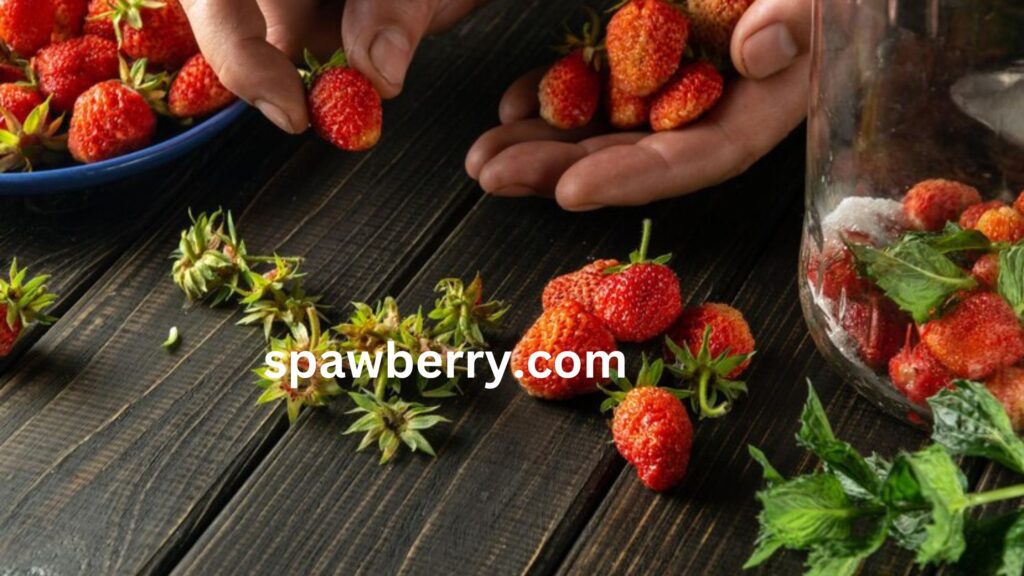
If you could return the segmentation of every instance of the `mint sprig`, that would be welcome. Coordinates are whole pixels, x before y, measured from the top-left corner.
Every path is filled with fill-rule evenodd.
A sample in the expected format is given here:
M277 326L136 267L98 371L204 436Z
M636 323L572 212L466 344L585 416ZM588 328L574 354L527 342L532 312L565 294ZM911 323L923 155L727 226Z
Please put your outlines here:
M997 291L1010 305L1020 318L1024 318L1024 245L1017 244L1001 251L999 255L999 273L997 281Z

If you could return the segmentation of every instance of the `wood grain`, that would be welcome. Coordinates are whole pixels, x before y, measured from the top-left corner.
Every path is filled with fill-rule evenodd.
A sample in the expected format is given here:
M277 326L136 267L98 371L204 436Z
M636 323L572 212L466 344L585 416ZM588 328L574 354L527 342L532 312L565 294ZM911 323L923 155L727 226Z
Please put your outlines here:
M537 401L524 395L509 375L496 390L481 390L481 382L467 384L465 395L443 409L454 423L431 434L439 459L407 455L381 468L372 455L353 454L358 439L344 436L346 403L310 415L288 432L179 566L179 574L205 574L240 568L251 573L358 573L549 572L556 567L620 468L595 398L562 404ZM797 208L800 165L798 146L788 146L741 179L718 189L640 210L620 210L580 215L564 213L551 203L487 199L474 210L399 298L411 307L431 300L430 289L438 278L462 271L480 270L493 290L513 306L507 324L492 344L506 351L540 311L539 295L546 280L596 257L623 256L636 246L640 216L655 216L654 252L675 251L686 298L701 299L712 293L732 294L739 289L785 213Z

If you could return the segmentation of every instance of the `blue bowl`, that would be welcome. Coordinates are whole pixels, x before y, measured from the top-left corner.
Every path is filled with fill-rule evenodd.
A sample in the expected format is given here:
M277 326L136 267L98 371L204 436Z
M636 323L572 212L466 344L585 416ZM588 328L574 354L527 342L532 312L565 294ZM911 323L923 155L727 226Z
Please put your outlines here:
M205 143L232 124L248 107L246 103L239 101L181 133L143 149L123 156L96 163L22 173L0 173L0 196L23 196L40 195L96 187L135 176L176 159Z

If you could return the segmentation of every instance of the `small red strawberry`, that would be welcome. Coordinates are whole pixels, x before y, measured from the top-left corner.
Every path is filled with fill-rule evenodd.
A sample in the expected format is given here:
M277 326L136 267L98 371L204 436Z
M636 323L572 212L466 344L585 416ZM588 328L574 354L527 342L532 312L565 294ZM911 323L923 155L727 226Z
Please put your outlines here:
M380 95L364 75L347 64L347 59L343 51L339 50L322 66L310 52L306 51L305 58L309 69L301 71L308 87L307 100L313 127L319 136L340 149L350 151L365 151L376 145L381 135L383 111Z
M977 223L976 229L987 237L992 242L1016 243L1024 239L1024 217L1015 208L1005 206L986 211L982 214Z
M648 122L650 106L648 98L633 96L616 88L610 80L606 84L606 105L608 112L610 124L617 129L624 130L639 128Z
M635 386L627 379L615 377L619 390L607 392L611 398L602 405L603 410L614 407L612 431L616 447L625 460L634 466L641 481L652 490L660 492L668 490L680 482L686 475L693 438L692 423L680 399L681 391L657 387L663 371L663 365L661 359L648 364L645 357Z
M937 319L928 322L920 328L921 341L926 344L933 355L957 377L979 380L989 377L999 369L1016 364L1024 357L1024 330L1012 308L998 295L988 292L977 292L969 295Z
M25 118L23 122L9 111L0 107L0 173L15 170L31 171L36 163L45 162L60 157L66 148L66 136L59 133L64 116L53 119L49 117L49 100L37 105Z
M16 258L12 263L8 280L0 279L0 357L7 356L24 328L32 323L51 324L55 319L45 314L44 310L52 306L58 297L48 292L45 284L50 277L46 275L38 276L26 281L27 269L18 269Z
M20 122L24 122L30 113L43 102L43 98L35 88L30 85L19 83L0 84L0 110L5 110ZM6 130L6 122L0 112L0 130Z
M666 359L673 363L668 367L672 373L695 388L691 397L694 411L702 417L721 417L728 412L733 401L747 390L743 382L735 381L747 367L754 352L755 342L748 325L741 312L727 305L712 303L685 309L666 335ZM719 395L725 397L720 403Z
M550 309L567 300L575 301L579 303L587 310L592 312L594 295L597 287L604 278L604 270L610 267L620 265L617 260L611 259L609 260L598 260L576 271L556 277L545 286L542 296L542 303L545 310Z
M998 280L999 270L999 256L995 253L986 253L976 260L971 270L971 275L984 287L991 289L995 288Z
M600 366L593 366L592 377L587 377L585 368L588 353L595 352L611 353L617 349L614 338L597 317L585 310L579 303L569 300L545 311L526 332L514 349L511 360L511 366L519 383L529 395L547 399L560 400L594 392L603 381ZM575 378L563 378L555 372L556 358L563 352L575 353L581 364L581 372ZM533 373L528 369L532 354L545 351L551 358L535 357ZM546 370L552 371L545 377L534 376ZM566 362L564 366L567 371L571 366Z
M156 127L156 116L153 106L160 106L164 94L163 87L166 83L166 76L162 74L154 76L145 73L146 59L134 63L131 68L122 60L121 65L122 79L104 81L90 88L78 98L74 106L69 133L69 149L73 157L80 162L92 163L123 155L147 146L152 140Z
M852 252L844 245L837 249L828 249L819 257L813 257L808 260L807 273L809 282L817 294L837 305L845 300L858 298L870 289L870 283L865 279L861 278L858 272L855 258Z
M902 201L906 220L913 229L924 231L939 231L950 221L957 221L963 211L970 206L981 202L981 196L977 189L963 183L941 179L933 179L920 182L909 190Z
M33 55L36 51L50 43L55 21L54 5L52 0L0 0L0 39L21 56L26 57Z
M594 310L619 342L643 342L660 334L675 321L681 310L681 301L679 279L672 270L665 265L671 259L671 253L648 261L647 254L651 231L651 220L644 220L642 241L639 249L631 254L628 263L604 269L605 277L598 286L594 299Z
M992 209L1006 207L1005 203L994 199L993 201L983 202L969 206L961 213L958 224L963 230L972 230L976 229L979 220L984 213Z
M1024 368L1016 367L1007 367L997 372L989 379L985 381L986 388L1003 404L1014 428L1017 432L1024 430Z
M168 105L171 115L180 118L187 118L205 116L223 108L235 100L236 96L224 87L202 54L197 54L188 60L173 80L168 95Z
M684 67L677 73L676 77L655 96L650 108L650 123L653 130L658 131L672 130L693 122L715 106L723 94L724 81L721 75L713 65L706 61L698 61Z
M955 378L922 342L911 347L910 343L910 332L908 328L907 341L903 349L889 360L889 374L893 384L901 393L914 403L922 406L926 406L926 400L950 385Z
M612 81L618 89L635 96L644 97L654 93L670 80L678 68L685 49L689 33L689 21L679 6L666 0L629 0L617 10L608 23L605 42Z
M36 79L42 93L50 98L54 109L60 111L71 111L78 97L88 89L102 81L119 78L119 60L117 46L114 41L94 36L82 36L47 46L38 52L32 62Z
M885 370L889 360L898 353L904 343L907 326L911 324L911 319L889 299L879 292L872 290L860 298L846 300L837 310L842 327L855 343L859 357L867 366L877 371Z
M590 11L591 22L584 26L582 36L570 35L561 50L565 55L549 68L539 84L538 93L540 116L552 126L561 129L572 129L581 127L590 123L600 104L601 78L599 71L602 63L598 50L600 21L596 12Z
M87 10L88 0L53 0L55 11L54 29L51 37L52 42L59 42L76 37L81 34Z
M693 26L693 34L696 41L701 47L721 55L728 55L730 51L730 43L733 32L741 17L755 0L688 0L688 10Z
M132 59L146 59L152 66L169 70L177 70L191 57L199 52L199 48L184 10L178 0L110 0L109 9L97 16L111 20L114 32L124 53Z
M82 31L84 35L92 35L102 37L111 40L116 40L117 38L110 16L115 7L116 0L89 0L87 8L87 12Z

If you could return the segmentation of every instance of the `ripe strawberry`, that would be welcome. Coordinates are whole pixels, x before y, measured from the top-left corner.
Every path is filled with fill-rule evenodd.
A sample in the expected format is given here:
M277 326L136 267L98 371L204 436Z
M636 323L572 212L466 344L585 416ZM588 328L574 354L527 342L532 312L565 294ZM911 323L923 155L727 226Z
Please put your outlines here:
M122 79L104 81L90 88L79 97L74 106L69 133L69 149L73 157L80 162L93 163L129 153L147 146L152 140L156 127L156 115L152 106L158 106L164 94L162 87L166 84L166 76L162 74L157 76L147 75L145 71L146 59L135 62L130 70L125 62L121 62Z
M551 309L567 300L577 301L588 311L593 311L593 302L595 291L604 277L604 270L611 267L620 265L617 260L611 259L609 260L598 260L574 272L559 276L548 282L544 289L542 296L542 303L545 310Z
M888 362L901 348L905 339L906 328L911 322L910 318L897 307L893 302L877 291L872 291L857 299L847 299L836 313L840 315L840 323L844 330L853 340L857 347L858 354L864 364L876 371L884 370Z
M109 19L123 52L132 59L146 59L152 66L170 70L177 70L191 57L199 52L199 48L184 10L178 0L118 0L109 2L110 8L97 16Z
M1018 211L1011 207L1004 206L986 211L977 222L977 229L993 242L1016 243L1024 239L1024 217Z
M903 200L904 213L911 228L924 231L940 231L948 221L956 221L967 207L981 202L981 197L976 188L959 182L941 179L933 179L920 182L909 190Z
M673 130L696 120L714 106L722 96L724 81L721 75L714 66L705 61L698 61L683 67L677 74L675 78L656 95L651 105L650 114L650 125L656 131Z
M48 292L45 284L50 277L46 275L37 276L26 282L27 268L18 269L16 258L12 263L8 280L0 279L0 357L7 356L11 351L15 342L22 332L23 328L34 322L41 324L51 324L55 319L43 313L45 309L51 307L58 297Z
M39 49L50 43L54 27L55 14L53 0L0 0L0 39L16 52L25 57L31 56Z
M0 39L0 84L19 82L25 81L27 78L26 71L27 62L15 56L6 45Z
M999 256L995 253L988 253L981 256L974 264L971 271L971 275L984 287L991 289L995 288L998 280L999 270Z
M82 36L47 46L38 52L32 64L39 87L43 94L50 97L54 109L61 111L71 111L77 98L90 87L103 81L117 78L119 73L119 62L117 46L114 41L94 36Z
M1008 367L998 371L989 379L985 381L986 388L1002 403L1013 426L1014 430L1019 431L1024 430L1024 368L1016 367Z
M700 46L717 54L728 55L730 51L730 42L734 29L742 16L754 0L689 0L688 9L692 21L694 37Z
M680 7L666 0L630 0L617 10L608 23L605 42L612 81L618 89L634 96L643 97L653 94L672 78L677 69L685 49L689 33L689 21Z
M83 35L92 35L101 37L112 40L116 40L117 36L110 18L110 14L114 9L115 0L89 0L85 19L82 31Z
M43 99L37 90L33 86L17 83L0 84L0 109L6 110L20 122L24 122L33 109L42 104ZM0 130L6 129L6 122L0 115Z
M321 137L342 150L353 151L365 151L375 146L381 136L382 120L382 108L381 97L366 77L353 68L349 67L344 52L339 50L323 65L319 64L310 52L306 51L305 58L310 70L301 71L306 82L308 92L307 100L313 127Z
M1001 368L1015 364L1024 357L1024 330L1012 308L998 295L988 292L977 292L967 296L953 308L937 319L928 322L920 328L921 340L926 344L933 355L957 377L977 380L987 378Z
M49 117L49 103L47 99L37 106L24 118L24 122L7 110L0 106L0 161L0 173L18 169L31 171L34 163L46 161L53 157L57 157L65 148L66 135L58 135L63 118L62 116L52 120Z
M592 22L585 26L581 38L571 34L562 50L568 53L552 65L547 71L539 84L538 95L540 106L540 116L552 126L561 129L572 129L581 127L590 123L600 103L601 91L601 77L599 71L601 63L597 50L600 23L597 14L592 12Z
M671 257L671 253L648 261L647 254L651 231L651 220L644 220L642 241L639 250L631 253L629 263L607 268L603 271L605 276L598 286L594 296L594 311L619 342L643 342L660 334L675 321L681 310L681 303L679 279L672 270L665 265Z
M187 118L204 116L223 108L235 100L236 96L224 87L202 54L197 54L187 61L172 82L168 96L168 105L171 115L180 118Z
M865 279L861 278L857 270L857 265L853 253L844 245L837 249L828 249L819 257L813 257L808 260L807 275L810 284L820 296L837 305L845 300L858 298L870 289L870 283Z
M613 437L619 453L636 468L639 478L648 488L659 492L668 490L681 481L686 473L692 444L693 432L691 421L679 397L680 391L657 387L663 371L662 361L658 360L648 365L645 358L635 386L623 378L615 378L620 391L608 392L610 398L601 408L614 407L612 426Z
M1005 207L1006 203L996 200L983 202L969 206L961 213L958 225L965 230L973 230L977 228L977 224L982 215L989 210L997 208Z
M560 400L594 392L603 381L600 366L595 366L591 377L587 377L585 368L589 352L612 352L616 350L616 344L612 335L594 315L588 312L578 302L566 301L550 309L545 310L532 326L528 329L513 351L511 365L520 384L529 395L547 399ZM571 352L577 355L583 368L575 378L564 378L555 373L555 360L561 352ZM551 359L535 358L535 372L552 371L547 377L537 377L530 372L528 363L532 354L538 352L547 352Z
M610 124L617 129L626 130L642 127L648 120L650 106L648 98L633 96L616 88L609 79L606 89L606 103Z
M52 42L59 42L76 37L81 34L87 10L88 0L53 0L55 12L54 30L51 37Z
M740 311L726 304L707 303L702 305L684 309L675 323L669 328L667 335L676 345L688 348L695 357L705 343L705 333L708 332L706 342L710 356L716 358L722 355L747 357L724 376L731 379L739 377L749 365L750 359L755 349L755 342L748 324Z
M926 406L926 400L941 390L949 386L955 378L922 342L911 347L910 343L910 332L908 327L907 341L903 349L889 360L889 374L893 384L901 393L914 403L922 406Z

